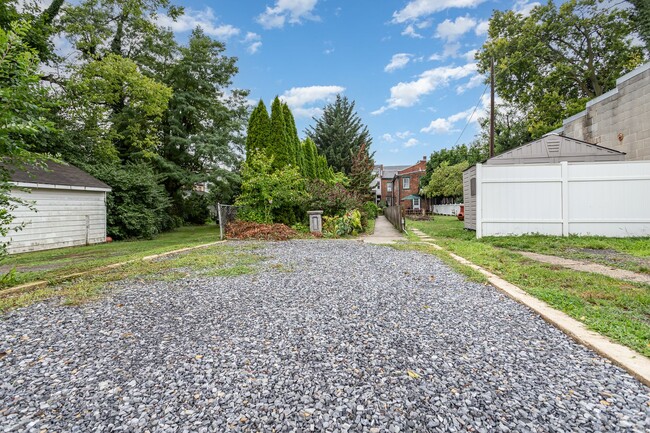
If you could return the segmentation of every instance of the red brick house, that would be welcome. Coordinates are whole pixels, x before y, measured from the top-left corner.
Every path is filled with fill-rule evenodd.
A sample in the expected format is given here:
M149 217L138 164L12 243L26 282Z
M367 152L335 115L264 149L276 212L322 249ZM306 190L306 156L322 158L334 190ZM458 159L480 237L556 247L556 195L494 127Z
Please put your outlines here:
M424 176L426 169L426 155L420 161L413 165L397 171L394 175L392 180L386 184L386 195L391 197L389 205L402 205L406 211L410 210L415 212L424 209L428 209L428 200L419 194L420 188L420 179ZM382 197L384 187L382 178Z
M393 179L397 172L409 167L405 165L395 166L387 166L381 165L376 168L377 176L379 179L379 185L377 190L378 200L385 201L388 206L392 206L394 204L392 192L393 183Z

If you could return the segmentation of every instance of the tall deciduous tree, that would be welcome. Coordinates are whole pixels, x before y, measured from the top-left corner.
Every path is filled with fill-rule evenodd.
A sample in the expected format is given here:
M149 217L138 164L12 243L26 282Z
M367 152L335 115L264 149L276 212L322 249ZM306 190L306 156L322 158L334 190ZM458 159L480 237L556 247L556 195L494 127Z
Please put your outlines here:
M635 9L632 16L632 19L635 24L638 33L645 43L647 52L650 52L650 2L647 0L627 0L633 5Z
M435 169L428 184L421 189L420 193L428 197L440 197L457 198L462 197L463 193L462 175L464 170L468 168L469 164L465 161L452 165L445 161L439 167Z
M269 146L270 126L270 120L267 109L262 99L252 112L250 116L247 130L246 143L246 160L249 161L254 152L266 152Z
M22 164L34 161L35 155L31 153L31 142L34 136L45 130L51 129L52 125L45 119L45 109L48 105L46 92L39 84L37 51L26 44L25 39L31 28L26 22L14 22L7 31L0 28L0 100L2 104L0 111L0 155L14 166L20 168ZM10 196L9 173L7 169L0 165L0 235L6 236L13 220L12 212L20 202ZM5 245L0 244L0 256L4 253Z
M428 185L431 179L433 173L442 163L446 162L450 165L455 165L464 161L471 165L480 162L488 157L487 146L480 141L476 141L469 145L461 144L448 149L444 148L438 151L432 152L427 162L425 174L420 181L420 185Z
M355 111L355 103L338 94L336 100L332 103L325 106L322 116L314 119L315 125L309 127L306 133L314 142L322 155L326 157L329 165L336 171L344 172L347 176L351 173L353 157L364 143L369 147L373 141L368 130Z
M478 54L480 73L488 73L492 57L496 63L496 90L503 99L527 115L527 126L534 138L560 126L563 119L584 109L587 100L601 95L614 87L618 77L634 68L644 61L643 49L632 42L634 30L629 10L617 8L604 8L601 0L570 0L558 6L550 0L546 5L535 7L528 17L512 11L496 11L490 20L488 39Z
M277 95L272 104L270 129L268 155L273 157L273 167L276 169L282 169L291 163L291 156L290 142L287 135L282 103Z
M198 27L192 34L187 46L180 49L180 58L169 70L164 81L172 90L173 94L162 122L162 141L157 151L158 171L165 177L164 184L174 205L172 209L177 217L184 215L185 192L191 190L195 183L209 181L213 188L221 188L220 201L226 202L230 199L228 191L233 191L233 187L227 184L234 182L238 183L238 177L232 178L233 173L240 163L240 156L243 150L243 139L239 133L244 127L247 111L245 98L249 92L237 90L227 91L232 83L232 78L238 71L235 58L224 55L225 47L223 43L211 39Z

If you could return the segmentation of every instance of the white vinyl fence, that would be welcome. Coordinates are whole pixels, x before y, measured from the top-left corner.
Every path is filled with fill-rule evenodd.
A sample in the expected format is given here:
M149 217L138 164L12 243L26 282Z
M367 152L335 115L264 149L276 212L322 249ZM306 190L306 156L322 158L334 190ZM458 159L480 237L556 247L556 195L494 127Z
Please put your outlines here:
M433 214L445 215L456 216L460 211L460 204L443 204L439 205L433 205Z
M574 235L590 235L616 237L650 236L650 161L619 161L611 162L569 163L565 162L534 165L477 165L476 179L477 221L476 227L477 237L488 236L515 235L534 233L563 236Z

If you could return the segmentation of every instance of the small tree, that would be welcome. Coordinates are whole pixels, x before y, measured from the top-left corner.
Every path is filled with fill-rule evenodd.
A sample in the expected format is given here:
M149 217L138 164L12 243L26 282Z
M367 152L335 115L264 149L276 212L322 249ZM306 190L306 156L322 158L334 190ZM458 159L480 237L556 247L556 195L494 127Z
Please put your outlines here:
M458 198L463 196L463 183L462 174L470 165L465 161L451 166L446 160L433 172L429 184L422 188L420 193L428 197L441 197Z
M353 158L350 179L349 189L360 196L364 200L370 199L371 193L371 184L374 179L374 175L372 174L374 167L374 162L367 151L365 142L363 143Z

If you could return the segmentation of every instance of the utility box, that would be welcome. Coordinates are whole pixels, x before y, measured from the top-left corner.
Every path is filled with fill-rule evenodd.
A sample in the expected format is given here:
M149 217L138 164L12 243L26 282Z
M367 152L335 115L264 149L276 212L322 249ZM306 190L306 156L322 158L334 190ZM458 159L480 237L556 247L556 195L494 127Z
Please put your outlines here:
M322 233L322 218L323 210L317 210L315 211L308 211L309 220L310 228L310 232L315 233Z

